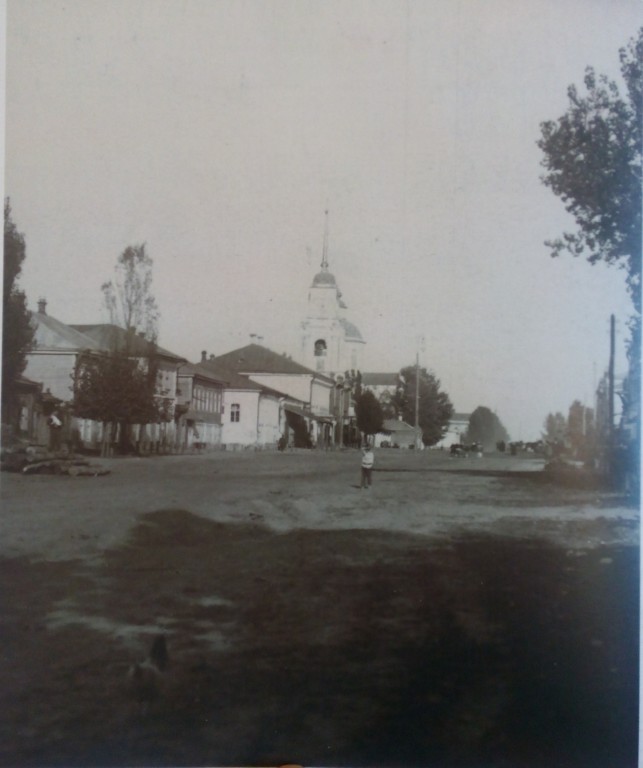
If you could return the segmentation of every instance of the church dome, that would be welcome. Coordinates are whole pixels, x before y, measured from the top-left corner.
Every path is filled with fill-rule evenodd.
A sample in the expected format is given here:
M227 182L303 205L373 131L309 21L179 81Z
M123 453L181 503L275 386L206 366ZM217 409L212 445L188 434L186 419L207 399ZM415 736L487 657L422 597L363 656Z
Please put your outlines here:
M329 286L336 287L336 281L334 275L326 270L322 270L322 271L316 274L313 279L312 287L325 286Z

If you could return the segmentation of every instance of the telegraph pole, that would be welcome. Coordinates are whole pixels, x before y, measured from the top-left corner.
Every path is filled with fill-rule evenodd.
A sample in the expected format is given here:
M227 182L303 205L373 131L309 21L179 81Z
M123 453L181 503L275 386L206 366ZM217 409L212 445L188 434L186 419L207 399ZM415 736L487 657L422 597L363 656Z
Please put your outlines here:
M415 446L416 450L420 450L422 447L422 431L419 424L419 404L420 382L419 355L420 351L425 352L425 340L423 335L417 337L416 358L416 376L415 399Z
M420 446L420 441L418 432L419 422L419 349L416 353L416 381L415 404L415 433L416 443L415 447L419 450Z
M610 317L610 353L609 358L608 381L609 392L608 396L609 400L608 404L609 422L609 439L610 447L613 447L614 429L614 369L615 347L615 317L613 313Z

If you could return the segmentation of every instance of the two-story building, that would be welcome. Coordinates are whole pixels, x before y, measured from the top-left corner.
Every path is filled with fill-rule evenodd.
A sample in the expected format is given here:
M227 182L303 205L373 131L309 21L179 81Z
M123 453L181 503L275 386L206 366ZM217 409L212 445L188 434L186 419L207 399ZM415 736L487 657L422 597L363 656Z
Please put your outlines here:
M294 431L297 418L306 420L310 443L320 445L329 444L332 440L334 421L332 411L332 400L336 386L335 380L329 376L301 365L285 355L277 353L259 344L250 344L217 357L213 362L218 366L245 376L255 383L268 388L284 397L284 407Z
M107 353L122 351L129 357L137 359L141 365L148 366L153 359L157 369L156 377L155 396L161 416L156 423L132 426L132 440L143 450L148 450L154 447L169 450L174 447L177 438L176 434L175 413L177 402L178 370L182 364L187 363L186 359L151 342L142 334L137 334L113 324L94 324L90 325L71 325L73 329L94 340L101 350ZM86 425L81 425L86 431Z
M47 314L46 307L48 303L42 298L38 303L38 312L31 312L31 322L34 329L33 343L26 355L25 379L42 384L42 391L65 403L72 403L74 393L73 384L79 361L87 354L98 355L104 353L100 343L72 326L66 324Z
M247 447L276 448L279 440L286 429L285 403L287 399L282 393L260 384L222 364L219 358L208 357L204 350L200 364L193 367L205 376L214 377L222 382L221 433L221 445L228 450Z
M222 414L224 407L224 394L226 383L223 379L193 364L187 363L180 366L177 375L178 380L176 414L176 445L183 450L190 449L209 449L220 447L222 443Z

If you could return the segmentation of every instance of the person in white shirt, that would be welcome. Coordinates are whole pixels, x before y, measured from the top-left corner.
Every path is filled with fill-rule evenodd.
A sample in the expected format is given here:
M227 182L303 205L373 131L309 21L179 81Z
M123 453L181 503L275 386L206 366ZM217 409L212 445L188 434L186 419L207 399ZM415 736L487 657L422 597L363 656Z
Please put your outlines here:
M58 411L54 411L48 418L48 423L50 435L49 445L49 449L54 452L60 450L62 424Z
M361 488L370 488L372 480L371 476L374 463L374 454L372 449L370 446L366 446L362 449L361 472Z

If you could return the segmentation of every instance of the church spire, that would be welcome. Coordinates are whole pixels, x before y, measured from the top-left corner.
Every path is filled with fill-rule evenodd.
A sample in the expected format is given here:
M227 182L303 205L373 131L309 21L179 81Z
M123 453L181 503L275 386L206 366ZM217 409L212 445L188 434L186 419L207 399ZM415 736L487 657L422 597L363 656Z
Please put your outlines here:
M324 235L323 246L322 259L321 266L322 272L328 272L328 211L326 208L325 213L325 220Z

